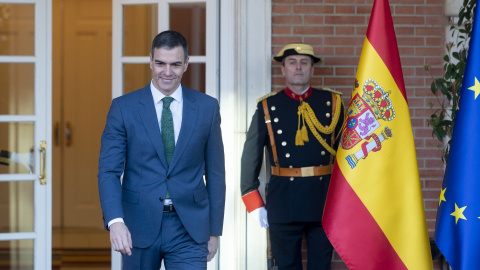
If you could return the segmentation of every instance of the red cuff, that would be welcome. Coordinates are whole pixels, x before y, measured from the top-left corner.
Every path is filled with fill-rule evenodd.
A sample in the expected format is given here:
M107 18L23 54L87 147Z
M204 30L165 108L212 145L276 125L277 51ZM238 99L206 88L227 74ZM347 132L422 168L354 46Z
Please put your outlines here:
M260 194L258 190L256 190L242 196L242 199L245 205L248 212L249 213L258 208L265 206Z

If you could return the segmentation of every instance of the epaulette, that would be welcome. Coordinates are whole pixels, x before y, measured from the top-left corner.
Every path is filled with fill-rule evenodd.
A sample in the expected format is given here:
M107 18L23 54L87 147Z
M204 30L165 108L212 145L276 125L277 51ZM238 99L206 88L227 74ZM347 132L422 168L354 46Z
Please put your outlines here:
M277 92L273 91L261 97L256 100L257 102L258 103L269 97L277 94Z
M343 93L339 91L337 91L331 88L325 87L324 87L319 90L325 90L339 95L343 95Z

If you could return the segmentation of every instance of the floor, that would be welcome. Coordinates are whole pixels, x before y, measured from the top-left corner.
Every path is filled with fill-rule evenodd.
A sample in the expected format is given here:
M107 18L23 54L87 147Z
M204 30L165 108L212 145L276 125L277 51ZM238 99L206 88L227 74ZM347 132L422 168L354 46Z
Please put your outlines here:
M82 269L99 270L105 270L110 269L111 261L110 259L111 253L110 249L65 249L61 250L53 250L52 261L52 269L59 270L78 270Z
M83 269L96 270L105 270L110 269L111 259L111 254L109 237L109 233L105 230L85 229L73 229L61 230L53 228L52 233L53 237L52 242L52 270L79 270Z

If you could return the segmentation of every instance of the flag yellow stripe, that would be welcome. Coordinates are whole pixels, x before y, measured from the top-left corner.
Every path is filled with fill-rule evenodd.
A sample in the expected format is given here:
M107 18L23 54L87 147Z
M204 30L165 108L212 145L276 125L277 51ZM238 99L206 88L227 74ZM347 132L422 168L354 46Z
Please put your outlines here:
M338 164L346 179L372 215L401 259L409 269L431 269L432 265L424 258L430 256L430 252L427 232L413 136L411 128L408 105L388 69L369 41L365 39L357 74L359 86L355 91L361 94L363 85L368 79L372 79L382 86L385 92L390 92L389 96L395 111L395 118L389 122L378 118L381 127L374 132L378 135L385 127L389 127L392 132L392 137L382 142L382 149L377 152L370 152L366 158L359 161L356 167L352 169L345 160L346 156L361 150L361 142L348 151L339 151L337 155ZM360 179L358 175L365 175Z

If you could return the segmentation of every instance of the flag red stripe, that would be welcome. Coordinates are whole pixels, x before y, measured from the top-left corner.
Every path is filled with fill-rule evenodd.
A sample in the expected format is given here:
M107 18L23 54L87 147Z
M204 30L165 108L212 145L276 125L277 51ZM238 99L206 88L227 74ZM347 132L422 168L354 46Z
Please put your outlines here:
M327 235L335 249L339 254L350 269L407 269L407 268L394 249L373 217L344 177L336 161L335 163L332 178L330 185L322 221ZM350 256L342 256L347 254Z
M399 89L408 104L405 88L398 49L394 28L389 6L387 1L375 1L372 12L366 36L379 55L386 65Z

